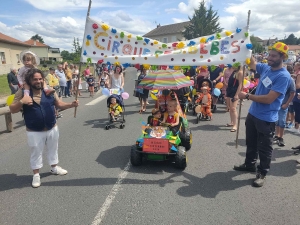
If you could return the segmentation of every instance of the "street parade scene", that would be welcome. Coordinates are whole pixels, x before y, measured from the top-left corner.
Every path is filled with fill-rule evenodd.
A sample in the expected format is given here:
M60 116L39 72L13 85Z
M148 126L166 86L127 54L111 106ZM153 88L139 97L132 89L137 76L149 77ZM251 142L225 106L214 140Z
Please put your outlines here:
M300 223L300 180L298 173L300 166L300 31L296 9L300 4L293 0L264 3L254 0L221 1L217 0L145 1L59 0L48 1L14 0L10 2L1 2L0 21L0 225L80 224L139 225L231 224L295 225Z

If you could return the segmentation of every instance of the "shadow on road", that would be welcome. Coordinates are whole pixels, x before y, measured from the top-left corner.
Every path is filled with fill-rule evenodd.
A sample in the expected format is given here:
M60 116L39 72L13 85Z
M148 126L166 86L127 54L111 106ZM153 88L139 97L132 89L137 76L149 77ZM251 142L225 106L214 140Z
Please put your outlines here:
M125 165L128 161L130 154L130 152L131 146L116 146L116 147L103 151L100 153L96 160L99 164L101 164L107 168L122 168L123 170L124 163Z
M246 142L245 139L238 139L238 146L241 146L245 147L246 146ZM227 142L226 145L230 146L234 146L235 147L236 146L236 142L234 141L232 142Z

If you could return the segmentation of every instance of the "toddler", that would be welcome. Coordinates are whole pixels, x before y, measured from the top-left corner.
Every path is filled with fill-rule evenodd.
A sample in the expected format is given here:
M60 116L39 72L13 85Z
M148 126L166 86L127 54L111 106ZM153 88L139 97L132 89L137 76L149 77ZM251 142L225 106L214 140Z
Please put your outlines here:
M94 78L92 74L91 73L87 79L88 87L90 93L90 97L93 97L94 95L94 85L95 83Z
M152 116L149 116L148 119L148 125L151 126L159 126L161 122L161 113L159 109L158 108L154 108L152 111Z
M116 98L111 98L111 103L109 107L109 113L112 121L116 121L116 116L119 116L121 112L122 113L123 112L122 107L117 103Z

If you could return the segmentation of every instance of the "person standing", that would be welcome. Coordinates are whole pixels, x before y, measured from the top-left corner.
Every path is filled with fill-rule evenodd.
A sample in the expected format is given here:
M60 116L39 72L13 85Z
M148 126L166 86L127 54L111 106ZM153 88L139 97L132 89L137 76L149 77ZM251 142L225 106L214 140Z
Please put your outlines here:
M288 88L284 98L282 102L282 104L278 113L278 120L276 124L276 133L274 139L273 139L275 143L277 143L279 147L281 147L285 146L285 143L283 139L284 131L285 126L286 128L286 118L288 114L288 109L289 105L292 101L295 95L296 90L295 83L294 79L290 76L290 80ZM287 67L288 72L291 74L293 73L293 72L290 67Z
M58 144L59 134L54 111L56 107L62 109L66 109L78 106L78 101L74 101L71 103L65 103L60 101L56 93L47 97L43 88L44 80L45 78L41 70L34 68L29 70L24 79L30 88L30 92L29 96L23 94L22 90L19 90L16 94L13 103L9 106L12 113L18 113L22 108L26 127L27 138L31 153L30 162L33 173L32 187L36 188L41 185L39 171L43 166L42 155L43 157L43 150L46 145L47 148L48 162L51 167L51 173L57 175L64 175L68 173L66 170L57 165L58 163Z
M111 89L119 89L121 91L123 90L124 84L124 78L122 72L122 68L120 66L116 66L114 72L110 77L110 81L109 84Z
M250 68L256 70L260 75L260 80L257 87L255 95L243 92L238 93L239 98L253 101L250 107L246 120L246 143L247 147L246 152L246 158L244 163L238 166L234 166L234 170L249 172L255 172L256 168L255 165L259 155L260 163L257 167L257 173L256 178L253 183L253 186L258 187L262 187L265 182L267 174L270 168L271 160L273 149L272 145L273 143L273 138L275 130L275 123L278 119L278 112L280 108L290 81L290 75L287 70L283 66L283 60L287 58L288 46L283 43L279 42L273 45L270 49L268 57L268 64L256 63L254 57L251 58Z
M66 84L65 93L65 98L71 97L70 88L71 90L72 75L72 71L69 67L67 63L65 63L64 66L64 72L66 76L66 82L67 80Z
M15 68L11 68L10 71L11 72L7 74L7 79L9 87L11 91L11 94L15 94L17 92L18 88L18 84L19 84L16 74L17 74L17 70Z
M60 64L57 66L57 70L55 70L55 74L59 77L59 84L60 88L59 93L59 98L60 98L65 94L65 90L67 85L66 77L64 72L63 70L63 66L64 65Z
M216 84L220 82L220 79L223 75L223 69L221 67L212 65L212 66L209 67L210 79L213 83L214 88ZM212 111L213 113L216 109L216 106L218 98L218 96L212 95L213 105Z
M226 95L226 90L228 86L228 81L230 77L234 71L234 70L231 64L228 64L226 69L224 70L223 81L222 93L225 97L226 104L227 108L226 111L229 111L230 103L230 98L227 98Z
M140 89L139 98L141 108L140 108L139 112L140 114L146 111L147 101L149 94L149 90L145 89ZM138 85L142 80L147 74L147 70L143 67L145 66L141 65L140 68L141 71L138 77Z
M91 66L87 65L85 70L83 72L85 80L85 82L91 73L90 71L90 67ZM87 92L89 87L87 81L86 83L86 90Z
M59 88L60 90L59 82L59 78L55 73L55 69L51 67L49 69L49 73L46 77L45 79L46 79L50 88L54 89L57 95L59 94ZM62 117L62 114L57 112L59 111L55 108L55 112L56 116L57 119Z
M300 62L296 62L294 66L294 70L296 77L295 81L296 85L296 95L293 100L293 105L295 113L295 125L293 130L292 131L296 133L299 133L300 115L300 98L299 100L298 95L300 95Z

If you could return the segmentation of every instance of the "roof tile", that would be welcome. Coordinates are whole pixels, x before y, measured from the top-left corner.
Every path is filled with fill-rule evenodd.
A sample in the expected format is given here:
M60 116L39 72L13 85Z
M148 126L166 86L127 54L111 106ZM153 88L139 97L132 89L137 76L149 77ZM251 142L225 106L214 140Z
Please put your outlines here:
M178 33L183 31L187 25L188 26L190 23L190 21L186 21L186 22L179 23L166 25L162 26L160 26L156 28L144 35L142 36L147 37L152 37L161 35L172 34Z
M11 37L6 35L2 33L0 33L0 43L1 41L3 42L15 44L25 46L30 47L30 45L26 43L23 42Z

